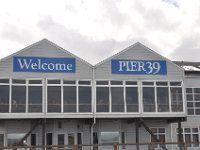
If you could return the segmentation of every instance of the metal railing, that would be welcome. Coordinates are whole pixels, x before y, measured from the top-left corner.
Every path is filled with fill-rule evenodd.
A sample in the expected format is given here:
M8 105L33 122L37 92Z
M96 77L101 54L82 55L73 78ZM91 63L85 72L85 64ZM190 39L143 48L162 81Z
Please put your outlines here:
M163 150L164 148L164 147L168 150L190 150L191 148L195 148L200 149L200 142L196 143L196 142L185 143L169 142L162 143L160 142L156 142L152 143L136 143L118 144L83 144L65 145L46 145L28 146L14 146L4 147L0 147L0 150L8 149L9 150Z

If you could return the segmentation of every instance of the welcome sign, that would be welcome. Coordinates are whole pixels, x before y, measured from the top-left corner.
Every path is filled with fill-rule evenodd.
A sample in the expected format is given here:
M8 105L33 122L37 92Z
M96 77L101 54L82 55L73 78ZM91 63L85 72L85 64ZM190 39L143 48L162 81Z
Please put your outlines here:
M55 58L37 57L13 57L13 71L16 72L41 72L58 73L75 73L75 58Z
M160 60L123 60L113 59L111 63L112 71L113 74L131 74L146 75L144 74L153 75L165 75L167 74L167 70L166 61Z

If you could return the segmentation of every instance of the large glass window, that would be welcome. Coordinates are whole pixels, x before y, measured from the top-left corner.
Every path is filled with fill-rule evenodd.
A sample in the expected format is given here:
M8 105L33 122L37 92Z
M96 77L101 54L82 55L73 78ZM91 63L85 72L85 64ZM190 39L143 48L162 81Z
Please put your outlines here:
M64 98L63 96L64 106L64 112L76 112L76 98L77 100L76 93L76 86L64 86L63 89Z
M112 112L124 112L124 94L123 87L111 87L111 92L112 108Z
M48 86L47 90L47 94L48 108L48 112L61 112L61 86Z
M10 90L9 89L9 85L0 85L0 110L1 114L3 112L9 112L9 94Z
M78 93L79 97L79 112L91 112L91 93L92 95L91 90L91 86L79 86L79 95Z
M169 112L169 92L167 84L167 82L158 82L156 83L157 87L157 98L158 112Z
M97 102L96 107L97 105L96 110L98 112L109 112L109 87L97 87L96 90L97 90L96 93L96 102L97 100L96 104Z
M12 112L25 112L26 110L26 86L24 85L25 86L12 85Z
M75 137L74 133L69 133L68 136L68 145L72 145L75 144Z
M142 92L143 90L143 111L146 112L155 112L155 87L143 87ZM145 86L144 82L143 85L144 86Z
M170 89L171 95L171 106L172 112L183 112L183 95L182 91L181 82L170 82L170 87L171 85Z
M42 112L42 86L29 86L28 89L28 112Z
M186 88L186 93L187 109L188 115L200 115L200 88Z
M137 112L139 111L138 107L139 109L138 102L138 87L126 87L126 100L127 112Z

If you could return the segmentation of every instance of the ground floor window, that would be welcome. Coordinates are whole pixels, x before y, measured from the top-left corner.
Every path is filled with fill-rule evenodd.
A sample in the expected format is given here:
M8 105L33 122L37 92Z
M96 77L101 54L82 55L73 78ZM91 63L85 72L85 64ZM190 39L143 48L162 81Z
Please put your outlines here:
M8 143L7 141L8 145L9 146L14 146L18 145L18 144L23 137L24 137L26 133L11 133L13 134L9 134L7 135ZM24 139L23 144L26 144L26 140L25 141Z
M156 137L159 141L164 143L165 141L166 143L166 129L164 128L151 128L151 130ZM167 145L161 144L155 144L153 148L167 147L165 146ZM151 141L152 143L156 142L156 141L151 135Z
M182 128L182 138L183 140L187 145L187 147L199 147L199 128ZM179 142L178 130L177 128L177 138ZM187 144L188 143L193 143L191 144Z

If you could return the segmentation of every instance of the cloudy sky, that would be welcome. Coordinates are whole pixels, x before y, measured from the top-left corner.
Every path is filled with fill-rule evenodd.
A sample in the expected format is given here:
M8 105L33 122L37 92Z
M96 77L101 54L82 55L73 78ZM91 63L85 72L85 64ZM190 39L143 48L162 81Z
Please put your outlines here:
M95 64L104 59L139 41L148 47L172 60L196 61L200 61L200 0L6 0L4 1L0 1L0 59L20 50L27 46L36 42L44 38L46 38L67 50L86 60L92 64Z

